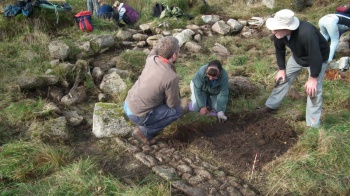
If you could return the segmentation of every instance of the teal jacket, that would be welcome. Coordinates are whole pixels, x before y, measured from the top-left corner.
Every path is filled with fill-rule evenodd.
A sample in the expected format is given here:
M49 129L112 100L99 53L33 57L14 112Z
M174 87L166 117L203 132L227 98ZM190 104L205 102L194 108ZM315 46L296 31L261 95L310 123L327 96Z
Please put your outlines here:
M212 95L217 95L217 111L221 111L225 112L226 111L226 107L228 100L229 90L229 86L228 79L229 81L227 70L223 69L220 76L215 82L213 86L210 86L210 81L206 75L205 71L208 65L209 64L206 64L199 69L192 80L194 84L194 92L198 106L201 108L206 106L207 98Z

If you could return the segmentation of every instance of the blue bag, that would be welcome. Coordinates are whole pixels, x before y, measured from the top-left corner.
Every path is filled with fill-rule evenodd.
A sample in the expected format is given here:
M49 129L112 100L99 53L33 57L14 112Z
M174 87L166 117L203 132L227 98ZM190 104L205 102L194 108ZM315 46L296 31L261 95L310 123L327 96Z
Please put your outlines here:
M22 8L18 6L14 5L9 5L5 7L4 10L4 16L7 17L13 17L17 15L21 12Z

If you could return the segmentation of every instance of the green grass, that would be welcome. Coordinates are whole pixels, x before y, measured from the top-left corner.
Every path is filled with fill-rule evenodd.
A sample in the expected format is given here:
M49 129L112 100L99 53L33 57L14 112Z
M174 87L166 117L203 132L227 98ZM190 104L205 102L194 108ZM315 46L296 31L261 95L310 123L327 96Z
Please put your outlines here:
M350 96L350 92L348 91L349 85L349 83L344 81L327 81L327 80L323 82L323 87L328 90L323 92L324 99L330 101L325 101L326 106L327 106L326 110L331 112L332 111L336 111L342 109L343 109L344 105L346 106L349 100Z
M17 124L35 119L36 115L35 112L39 112L41 108L42 109L44 102L41 100L23 99L18 102L14 102L12 103L2 110L2 115L1 113L2 118L12 125L17 125Z
M273 162L268 168L269 172L268 180L270 189L269 192L272 196L276 193L289 193L301 195L348 195L350 180L348 166L350 163L350 144L349 140L345 140L342 138L349 138L350 134L349 131L339 131L336 126L332 128L327 130L310 130L304 133L300 140L293 150L289 152L288 156L276 161L276 166ZM350 122L344 122L348 128Z
M16 136L16 130L4 123L3 122L3 121L0 116L0 145L3 145L5 143L9 143L16 140L15 134Z
M118 67L118 68L123 69L130 70L132 73L132 80L136 81L136 80L140 74L145 63L144 60L145 62L146 57L147 57L145 53L141 51L124 51L126 52L122 52L119 57L120 57L118 63L117 61Z
M8 143L4 145L0 148L0 177L7 179L11 182L26 182L32 180L39 179L52 173L59 170L60 167L64 165L69 158L69 151L63 149L66 148L55 148L41 143L27 142L15 142L13 143Z
M92 159L87 159L85 160L80 160L69 165L65 166L65 167L49 176L40 179L34 183L16 183L11 188L3 187L0 185L1 195L47 195L51 196L56 195L126 195L135 196L140 195L155 196L170 195L170 184L162 183L151 175L145 178L146 183L141 181L135 188L124 185L121 181L114 177L103 173Z

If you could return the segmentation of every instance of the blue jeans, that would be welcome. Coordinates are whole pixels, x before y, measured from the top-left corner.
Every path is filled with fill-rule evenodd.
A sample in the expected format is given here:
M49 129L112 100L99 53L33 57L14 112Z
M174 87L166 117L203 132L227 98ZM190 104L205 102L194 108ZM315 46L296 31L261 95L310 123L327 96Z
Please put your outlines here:
M288 91L292 85L294 81L299 74L302 68L306 68L310 74L310 67L303 67L296 63L295 59L291 56L288 61L286 67L286 81L280 84L274 88L270 96L267 100L265 104L268 108L277 109L285 96L287 95ZM324 74L327 66L326 62L322 63L322 68L319 74L317 81L317 91L315 97L311 98L310 96L307 97L306 114L306 122L307 126L318 128L320 125L320 121L322 109L322 83Z
M92 14L97 15L100 5L99 6L98 0L87 0L87 6L88 12L89 10Z
M151 139L157 135L167 126L182 116L181 108L180 105L179 105L174 108L170 108L165 104L158 106L144 116L140 117L132 114L131 115L127 115L130 120L131 121L135 124L136 124L143 134L145 136L149 139ZM126 106L126 102L124 102L124 109ZM126 109L123 110L126 111Z
M320 19L318 23L320 29L320 33L322 34L327 41L331 40L330 48L330 52L328 62L332 62L337 46L339 42L339 38L341 35L343 33L349 29L350 28L344 25L338 24L339 18L334 14L328 14Z

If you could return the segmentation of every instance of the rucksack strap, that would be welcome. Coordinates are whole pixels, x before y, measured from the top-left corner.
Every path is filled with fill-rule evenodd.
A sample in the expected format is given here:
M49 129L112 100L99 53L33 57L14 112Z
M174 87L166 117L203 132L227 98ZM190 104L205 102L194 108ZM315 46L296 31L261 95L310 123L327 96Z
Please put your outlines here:
M55 9L56 20L56 24L58 24L59 20L59 16L57 8L57 5L55 5L51 3L50 2L51 6L52 4Z

